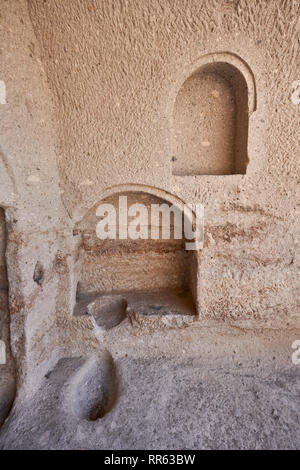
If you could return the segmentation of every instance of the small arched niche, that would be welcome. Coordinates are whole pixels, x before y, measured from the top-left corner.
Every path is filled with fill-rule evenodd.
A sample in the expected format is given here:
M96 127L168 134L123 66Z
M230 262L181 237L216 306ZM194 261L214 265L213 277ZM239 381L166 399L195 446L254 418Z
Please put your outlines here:
M150 217L152 204L170 207L171 203L152 194L136 191L129 191L113 194L103 199L87 213L85 217L76 225L76 232L80 239L78 243L80 253L77 270L77 286L75 315L83 314L86 305L100 295L107 300L107 295L118 298L122 296L128 304L128 308L146 315L170 313L183 314L196 314L196 277L195 277L197 257L194 251L186 251L185 239L174 239L174 217L171 212L170 239L163 238L162 231L163 219L160 213L158 221L158 239L151 238L152 221ZM120 198L126 196L128 209L135 204L141 204L146 207L149 216L142 228L148 235L148 239L119 239L121 226L118 219ZM96 214L96 209L102 204L111 204L116 210L116 229L117 239L110 239L102 240L97 237L96 226L100 219ZM184 221L181 209L176 208ZM131 219L129 214L128 219L129 224Z
M248 155L247 150L249 115L252 110L255 90L250 71L246 71L250 81L251 90L243 72L234 64L228 63L222 55L217 54L212 56L208 56L201 66L185 80L176 97L173 113L172 148L173 174L178 175L222 175L245 174L248 162ZM245 70L247 66L241 62ZM234 55L234 62L238 62Z

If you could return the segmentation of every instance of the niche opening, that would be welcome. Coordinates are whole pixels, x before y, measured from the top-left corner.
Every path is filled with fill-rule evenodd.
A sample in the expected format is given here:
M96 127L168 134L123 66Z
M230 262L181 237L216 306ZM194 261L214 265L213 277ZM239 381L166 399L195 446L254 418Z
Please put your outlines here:
M196 256L194 251L185 251L185 239L174 239L174 219L171 212L171 239L163 239L162 234L163 219L161 215L159 221L159 239L151 239L151 230L150 217L145 224L144 228L148 234L148 239L101 240L97 237L96 228L99 218L96 214L95 206L76 227L81 235L79 276L76 295L77 301L74 312L75 315L82 314L87 310L87 305L100 295L105 299L120 295L127 301L128 309L133 309L144 315L171 313L176 314L195 314L196 299L195 276L195 262ZM119 196L127 196L128 207L142 203L150 214L152 204L171 206L169 202L150 194L136 191L113 194L100 202L103 204L113 204L118 214L119 202ZM120 227L117 221L116 233L119 233Z
M248 94L248 87L244 76L238 68L229 63L220 61L206 64L202 66L185 81L177 95L173 112L172 151L173 175L222 175L245 174L248 162L247 146L249 117Z

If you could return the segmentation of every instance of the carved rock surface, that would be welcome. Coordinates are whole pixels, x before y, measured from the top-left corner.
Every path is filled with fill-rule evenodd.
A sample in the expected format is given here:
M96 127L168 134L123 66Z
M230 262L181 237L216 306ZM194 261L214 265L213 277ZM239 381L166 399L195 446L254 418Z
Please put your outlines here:
M125 298L121 296L117 295L105 295L97 298L87 306L88 313L94 317L97 325L106 330L108 330L116 326L125 318L126 314L127 302Z
M70 384L70 394L68 394L72 411L78 418L90 421L94 421L105 416L113 406L117 393L117 387L116 372L112 358L108 352L102 353L104 354L92 356L88 359L83 364L72 378Z

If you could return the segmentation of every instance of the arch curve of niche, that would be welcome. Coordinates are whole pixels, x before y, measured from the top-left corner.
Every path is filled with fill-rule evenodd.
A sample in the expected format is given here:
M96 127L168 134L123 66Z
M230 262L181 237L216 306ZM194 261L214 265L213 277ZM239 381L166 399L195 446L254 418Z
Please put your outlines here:
M130 308L146 314L163 313L197 314L197 304L198 251L185 251L185 239L163 239L161 229L162 217L159 222L159 238L155 240L150 237L150 217L147 222L147 231L149 235L148 239L110 239L102 240L97 237L96 228L99 218L96 214L97 207L101 204L113 204L118 215L119 196L127 196L128 208L134 204L143 204L151 214L151 204L166 204L174 207L183 213L184 202L175 196L161 189L144 185L129 184L112 187L103 191L97 201L75 225L75 230L77 242L77 263L75 267L76 291L76 304L74 310L74 315L79 315L86 305L98 296L123 296ZM119 222L117 218L117 233L119 233Z
M91 210L96 204L100 204L102 200L108 197L113 195L118 194L125 192L141 192L150 194L178 207L182 212L185 202L177 196L163 189L152 186L141 184L131 184L115 185L99 192L94 192L93 199L89 201L88 206L88 210L86 207L82 207L75 210L72 218L74 225L80 223L83 219L89 210Z
M245 61L238 56L227 52L219 52L205 55L199 58L196 62L181 73L172 92L169 108L171 134L172 170L173 174L182 176L195 175L221 175L246 174L248 162L248 144L249 118L256 109L256 87L253 73Z

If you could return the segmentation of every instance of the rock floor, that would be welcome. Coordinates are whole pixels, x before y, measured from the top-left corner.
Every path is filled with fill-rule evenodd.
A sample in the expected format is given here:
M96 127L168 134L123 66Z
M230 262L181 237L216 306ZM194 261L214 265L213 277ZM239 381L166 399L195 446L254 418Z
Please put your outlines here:
M60 359L43 378L34 396L23 395L21 390L10 415L0 431L0 449L292 449L300 448L300 365L293 364L291 357L293 353L292 342L300 338L300 331L247 331L224 326L212 328L189 327L179 330L169 330L148 335L126 337L121 341L111 339L110 347L96 354L96 359L75 356Z

